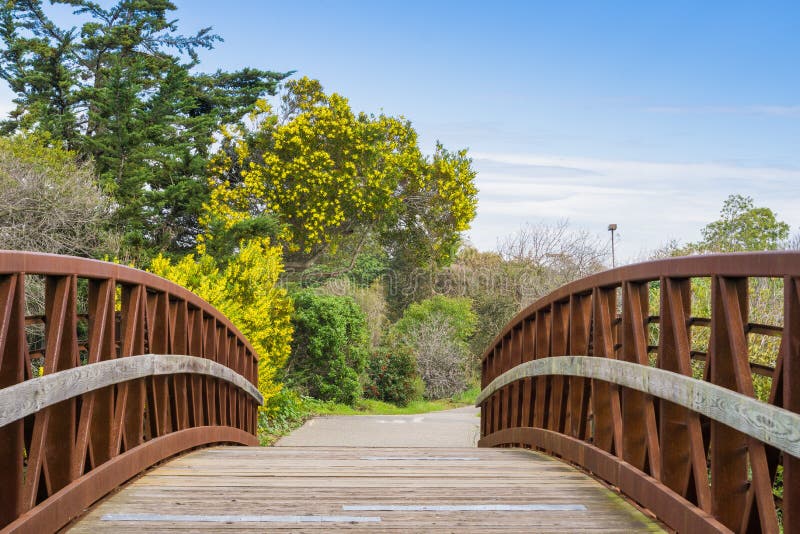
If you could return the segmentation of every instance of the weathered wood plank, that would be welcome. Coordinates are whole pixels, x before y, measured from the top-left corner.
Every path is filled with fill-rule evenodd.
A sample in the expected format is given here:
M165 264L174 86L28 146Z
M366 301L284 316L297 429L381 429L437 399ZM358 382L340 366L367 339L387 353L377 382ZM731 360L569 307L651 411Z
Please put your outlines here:
M72 525L71 533L105 532L217 531L222 530L255 531L290 529L325 531L336 529L408 532L451 531L468 532L506 531L547 532L642 532L661 531L660 526L590 477L568 465L541 454L515 449L458 449L297 447L261 448L216 447L193 452L169 462L138 479L91 510L84 518ZM342 520L345 516L379 519L364 523Z
M552 375L580 376L612 383L640 391L669 401L711 418L758 440L796 457L800 457L800 415L719 386L676 373L638 364L605 358L598 358L583 356L565 356L545 358L524 363L497 377L481 392L476 401L476 406L480 406L492 393L511 383L525 378Z
M192 356L146 354L98 362L57 372L23 382L0 390L0 427L68 399L115 384L149 376L172 375L184 373L209 376L231 383L244 391L261 404L263 399L257 388L242 376L222 365L207 359Z

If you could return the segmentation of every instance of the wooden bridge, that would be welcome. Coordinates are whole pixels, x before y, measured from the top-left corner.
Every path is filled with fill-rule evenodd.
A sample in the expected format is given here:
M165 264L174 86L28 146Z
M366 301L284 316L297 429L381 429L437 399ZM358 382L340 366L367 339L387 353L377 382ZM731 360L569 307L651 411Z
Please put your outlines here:
M503 330L483 357L480 449L386 449L230 447L257 444L257 356L245 338L219 312L183 288L141 271L97 261L29 253L0 252L0 526L2 532L95 531L204 529L360 528L366 530L632 531L665 528L681 532L800 532L800 253L766 253L680 258L618 268L569 284L524 310ZM782 294L782 321L767 325L750 319L751 286L761 278ZM756 338L776 349L774 366L750 361L749 349ZM693 286L707 288L708 317L693 316ZM37 295L45 313L34 314ZM753 375L764 399L757 401Z

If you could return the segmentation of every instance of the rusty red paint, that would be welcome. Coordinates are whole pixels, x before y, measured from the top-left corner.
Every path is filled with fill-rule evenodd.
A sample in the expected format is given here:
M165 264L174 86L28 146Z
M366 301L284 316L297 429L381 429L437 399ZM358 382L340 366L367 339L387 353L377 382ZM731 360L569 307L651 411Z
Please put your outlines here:
M107 492L153 464L189 448L221 442L255 445L256 404L250 397L212 377L177 375L138 379L94 391L47 408L0 429L0 483L4 489L0 505L0 526L15 531L55 531ZM24 325L41 323L45 330L45 349L34 354L47 374L81 365L82 356L91 363L147 353L195 355L219 362L257 384L257 355L245 337L216 309L184 288L149 273L114 264L78 258L23 252L0 251L0 388L33 378ZM45 283L45 316L25 318L25 275L43 275ZM87 340L78 340L81 323L88 326ZM87 312L79 314L77 300L85 298Z
M800 252L766 252L674 258L613 269L563 286L519 313L498 335L483 355L483 385L516 366L519 359L506 357L510 350L516 354L517 332L523 333L521 362L552 355L571 354L620 359L691 376L693 360L704 366L703 379L742 394L754 396L753 374L773 378L768 402L800 414ZM514 405L516 418L504 413L505 401L487 400L482 406L482 446L523 446L558 455L608 481L652 511L669 526L681 532L729 530L740 532L778 532L778 511L782 512L784 532L800 532L800 459L781 454L753 438L670 403L602 381L544 376L525 378L504 388L522 402ZM768 325L749 322L748 279L755 277L784 278L784 325ZM748 336L754 334L782 338L776 368L748 361ZM691 278L711 280L711 317L691 317ZM710 339L708 350L692 350L692 329L706 329ZM783 465L784 500L773 498L772 489L778 468ZM659 286L658 314L650 315L650 283ZM650 325L658 325L658 345L650 345Z

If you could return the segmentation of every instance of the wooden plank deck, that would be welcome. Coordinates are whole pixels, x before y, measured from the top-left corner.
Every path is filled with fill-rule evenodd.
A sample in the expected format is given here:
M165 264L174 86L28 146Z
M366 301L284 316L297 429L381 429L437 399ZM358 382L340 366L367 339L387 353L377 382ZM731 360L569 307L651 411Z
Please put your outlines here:
M264 532L289 529L322 532L336 529L407 532L645 532L662 531L656 524L604 486L570 466L540 454L522 450L462 448L456 449L308 447L217 447L193 452L159 466L101 502L68 530L73 533L118 532L215 531L228 530Z

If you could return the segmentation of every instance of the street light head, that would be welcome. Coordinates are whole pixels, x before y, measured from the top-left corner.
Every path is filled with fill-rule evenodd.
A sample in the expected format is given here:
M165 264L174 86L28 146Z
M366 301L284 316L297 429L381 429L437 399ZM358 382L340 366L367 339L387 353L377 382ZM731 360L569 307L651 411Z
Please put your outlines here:
M614 231L617 229L617 224L609 224L608 226L608 230L613 232Z

